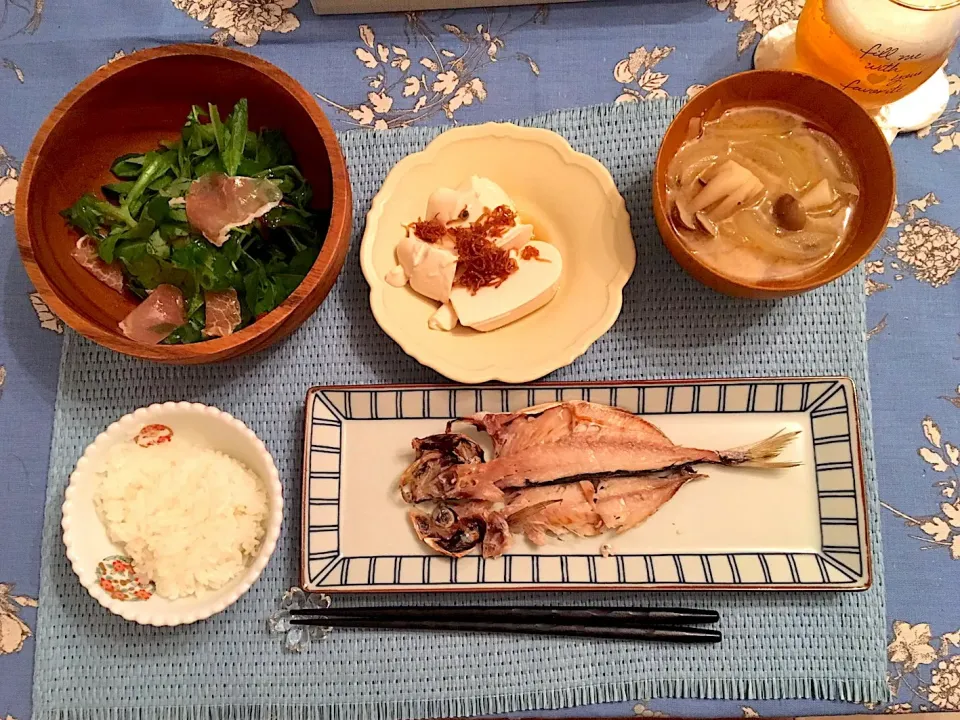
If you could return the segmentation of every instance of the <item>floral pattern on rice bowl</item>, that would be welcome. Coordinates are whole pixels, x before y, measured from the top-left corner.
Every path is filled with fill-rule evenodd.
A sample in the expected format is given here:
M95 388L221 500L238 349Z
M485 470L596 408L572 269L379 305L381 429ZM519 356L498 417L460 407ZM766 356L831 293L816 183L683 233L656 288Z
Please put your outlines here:
M113 599L121 601L145 601L150 599L156 590L153 582L144 583L137 573L129 556L113 555L105 558L97 565L96 572L97 581L101 588L110 595Z

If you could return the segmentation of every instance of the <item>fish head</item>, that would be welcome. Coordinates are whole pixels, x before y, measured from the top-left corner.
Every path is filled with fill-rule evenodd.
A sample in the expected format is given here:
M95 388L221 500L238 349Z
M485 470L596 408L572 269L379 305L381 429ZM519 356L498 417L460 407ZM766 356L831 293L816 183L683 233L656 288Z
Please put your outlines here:
M483 450L479 445L467 436L457 433L446 432L414 439L411 444L419 457L428 452L434 452L450 458L452 462L463 463L482 462L484 457Z
M444 488L450 481L439 478L457 465L481 463L483 459L483 450L478 444L465 436L454 433L443 433L413 440L412 445L417 455L416 459L402 474L399 485L401 494L405 503L417 503L432 499L440 499L452 496L445 493Z
M487 522L481 515L465 514L461 515L448 506L440 505L430 515L417 511L411 511L410 518L415 532L420 540L429 547L439 553L451 557L458 558L464 556L483 543L487 529Z

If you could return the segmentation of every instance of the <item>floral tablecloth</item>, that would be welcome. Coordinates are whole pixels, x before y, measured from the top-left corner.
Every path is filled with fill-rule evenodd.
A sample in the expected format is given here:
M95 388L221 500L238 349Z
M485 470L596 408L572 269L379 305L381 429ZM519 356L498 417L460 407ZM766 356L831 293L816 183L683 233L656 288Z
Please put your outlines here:
M563 107L610 102L639 102L658 97L696 93L705 83L749 67L753 46L764 32L799 13L802 0L647 0L389 15L316 17L305 0L141 0L137 2L0 0L0 413L0 718L25 720L30 715L33 644L43 503L62 326L30 286L17 255L12 218L20 163L39 124L59 98L96 67L141 48L178 41L209 42L241 46L291 72L316 97L338 128L380 129L419 123L473 123ZM639 699L634 703L575 709L558 715L684 715L746 717L960 709L960 347L960 55L955 53L948 68L953 94L947 113L929 128L895 142L899 200L887 234L869 260L867 283L870 363L887 569L890 703L879 707L823 702L712 702Z

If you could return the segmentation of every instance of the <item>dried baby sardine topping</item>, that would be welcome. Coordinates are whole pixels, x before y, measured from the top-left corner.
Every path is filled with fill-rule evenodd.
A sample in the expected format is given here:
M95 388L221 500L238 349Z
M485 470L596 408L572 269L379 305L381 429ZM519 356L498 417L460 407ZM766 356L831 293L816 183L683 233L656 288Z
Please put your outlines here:
M547 263L551 263L550 259L540 256L539 250L535 246L528 245L521 250L520 257L524 260L535 260L538 262Z
M447 228L442 222L435 218L431 220L419 220L406 226L407 237L412 229L415 236L425 242L433 244L439 242L447 234Z
M501 205L493 210L485 209L484 213L473 223L464 227L452 227L447 230L454 238L458 255L457 272L454 285L467 288L473 295L482 287L497 287L508 277L519 269L516 260L510 256L509 252L498 247L490 238L502 237L505 231L516 224L516 213L507 206Z
M485 208L483 213L472 225L489 237L500 237L510 228L516 225L516 212L506 205L500 205L492 210Z

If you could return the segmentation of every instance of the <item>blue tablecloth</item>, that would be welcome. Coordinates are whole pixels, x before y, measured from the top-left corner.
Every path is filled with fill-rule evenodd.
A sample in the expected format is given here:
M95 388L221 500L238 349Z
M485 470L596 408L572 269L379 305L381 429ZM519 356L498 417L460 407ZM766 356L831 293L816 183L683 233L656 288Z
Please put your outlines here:
M96 67L143 47L186 41L238 44L286 69L315 94L338 128L375 128L434 123L472 123L563 107L696 93L700 85L749 67L751 50L762 33L799 12L800 0L647 0L414 14L316 17L304 0L142 0L124 3L90 0L44 4L44 0L0 0L0 291L4 297L0 312L0 719L29 717L42 512L62 325L31 288L17 256L12 215L20 161L40 123L58 99ZM866 285L876 441L887 568L890 704L874 708L830 702L712 702L638 699L638 703L578 708L558 715L613 715L782 716L916 710L960 710L960 487L960 120L960 58L955 54L950 67L953 96L947 113L930 128L895 142L899 200L889 231L869 260Z

